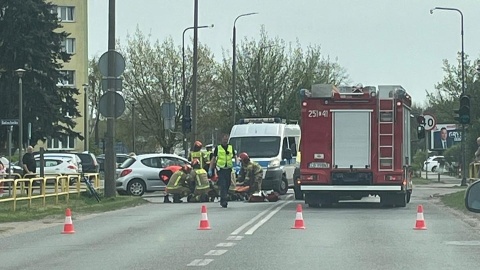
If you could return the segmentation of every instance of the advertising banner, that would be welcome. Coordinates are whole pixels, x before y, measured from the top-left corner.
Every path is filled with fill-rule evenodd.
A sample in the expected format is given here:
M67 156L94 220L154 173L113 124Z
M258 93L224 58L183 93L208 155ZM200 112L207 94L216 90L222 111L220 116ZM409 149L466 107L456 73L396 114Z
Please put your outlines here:
M430 137L431 135L430 144L430 149L439 151L440 150L444 150L454 145L461 143L461 127L454 124L438 124L431 130Z

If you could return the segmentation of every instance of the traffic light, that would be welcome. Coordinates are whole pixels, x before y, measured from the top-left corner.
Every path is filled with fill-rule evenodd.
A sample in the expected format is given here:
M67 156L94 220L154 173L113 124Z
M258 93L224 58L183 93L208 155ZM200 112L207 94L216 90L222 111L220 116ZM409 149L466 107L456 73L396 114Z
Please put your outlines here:
M459 115L455 117L455 120L459 122L461 124L470 124L470 96L468 95L461 95L460 100L460 107L458 110L454 110L455 113Z
M182 123L183 132L186 133L192 132L191 131L191 125L192 119L190 118L185 118L184 116Z
M182 129L184 133L188 133L191 132L191 121L192 123L191 114L191 107L187 105L185 108L185 109L182 121Z
M419 115L418 117L417 115L417 123L422 126L426 125L425 124L425 119L423 115Z

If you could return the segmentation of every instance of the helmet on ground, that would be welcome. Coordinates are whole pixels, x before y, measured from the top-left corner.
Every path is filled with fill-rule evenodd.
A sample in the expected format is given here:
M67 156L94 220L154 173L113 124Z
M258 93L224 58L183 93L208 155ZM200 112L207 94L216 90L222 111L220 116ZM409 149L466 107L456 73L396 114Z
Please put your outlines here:
M195 141L194 144L194 146L202 148L200 147L202 147L202 143L199 141Z
M247 153L245 152L241 152L243 153L240 153L239 157L242 162L246 162L250 160L250 159Z
M190 164L186 164L182 166L182 169L183 171L188 173L189 172L192 170L192 166Z

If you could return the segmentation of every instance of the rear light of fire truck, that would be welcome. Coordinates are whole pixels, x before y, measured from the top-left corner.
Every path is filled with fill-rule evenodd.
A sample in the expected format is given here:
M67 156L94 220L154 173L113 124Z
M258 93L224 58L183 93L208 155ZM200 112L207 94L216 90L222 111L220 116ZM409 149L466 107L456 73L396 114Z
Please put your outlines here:
M301 181L316 181L317 179L317 175L301 175L300 180Z

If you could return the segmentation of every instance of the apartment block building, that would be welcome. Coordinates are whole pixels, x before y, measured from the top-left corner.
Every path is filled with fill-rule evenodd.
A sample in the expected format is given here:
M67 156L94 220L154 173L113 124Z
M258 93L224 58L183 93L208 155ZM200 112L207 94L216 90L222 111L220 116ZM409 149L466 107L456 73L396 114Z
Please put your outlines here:
M85 103L87 102L85 92L88 88L88 0L53 0L52 2L56 7L56 11L61 21L63 28L58 30L63 31L71 34L64 40L64 50L72 56L70 62L65 63L61 72L65 74L65 79L58 83L68 87L74 87L80 90L80 94L77 97L78 103L78 107L81 117L75 117L76 126L74 130L81 133L85 138ZM64 138L58 139L49 139L43 147L49 150L69 150L84 151L84 141L71 137L65 136Z

